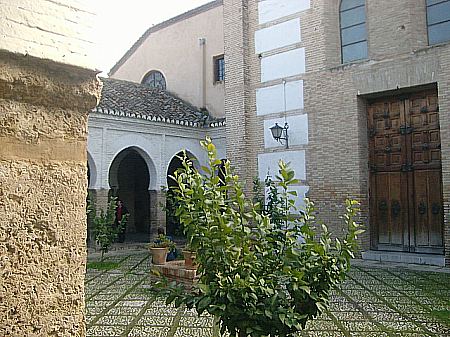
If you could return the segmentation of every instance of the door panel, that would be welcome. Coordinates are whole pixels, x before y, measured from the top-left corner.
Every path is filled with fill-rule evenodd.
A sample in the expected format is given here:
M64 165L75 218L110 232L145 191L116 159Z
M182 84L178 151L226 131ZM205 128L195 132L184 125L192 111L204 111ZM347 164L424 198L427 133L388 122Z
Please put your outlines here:
M375 227L376 231L373 243L377 249L439 253L443 253L443 225L440 138L437 91L427 91L406 96L380 99L368 103L369 148L371 225Z

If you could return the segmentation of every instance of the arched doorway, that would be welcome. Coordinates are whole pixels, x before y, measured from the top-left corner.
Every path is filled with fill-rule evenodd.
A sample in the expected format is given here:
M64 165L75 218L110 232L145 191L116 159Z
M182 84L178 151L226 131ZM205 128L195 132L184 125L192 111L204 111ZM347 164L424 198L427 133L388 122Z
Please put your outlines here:
M120 152L115 158L110 168L109 175L109 182L111 189L111 194L123 202L129 213L129 217L126 229L125 241L132 242L148 242L150 238L150 198L148 189L150 177L147 165L144 159L135 148L129 148Z
M179 151L171 160L168 166L167 175L167 186L168 188L166 198L166 230L167 234L171 236L176 238L180 238L184 237L179 223L174 214L176 207L176 203L173 198L171 188L176 186L176 182L171 178L178 169L182 167L182 158L186 155L191 163L192 161L194 167L198 169L198 161L194 155L187 151Z

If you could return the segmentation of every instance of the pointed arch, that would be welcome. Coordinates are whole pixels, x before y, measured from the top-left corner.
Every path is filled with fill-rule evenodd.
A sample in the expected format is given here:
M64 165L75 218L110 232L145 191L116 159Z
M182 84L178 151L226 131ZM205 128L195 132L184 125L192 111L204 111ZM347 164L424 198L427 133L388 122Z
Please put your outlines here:
M93 189L95 185L96 187L97 181L97 176L98 172L97 167L93 158L89 152L88 150L87 152L87 159L88 179L88 189Z

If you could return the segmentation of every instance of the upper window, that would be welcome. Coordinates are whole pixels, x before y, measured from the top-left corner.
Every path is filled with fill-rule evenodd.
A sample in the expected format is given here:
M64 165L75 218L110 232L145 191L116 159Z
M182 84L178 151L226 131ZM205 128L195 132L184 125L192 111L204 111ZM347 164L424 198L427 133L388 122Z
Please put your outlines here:
M445 42L450 41L450 0L426 0L427 10L427 16L428 36L429 44L431 45Z
M158 88L162 90L166 90L166 81L162 73L158 71L154 70L152 71L151 71L145 75L143 81L142 79L142 84L144 84L152 88Z
M219 82L224 81L225 77L225 68L224 55L220 55L222 56L218 56L214 57L214 82Z
M341 38L342 58L342 62L345 63L351 62L357 60L366 59L368 56L367 34L366 23L365 0L342 0L340 7L340 22Z

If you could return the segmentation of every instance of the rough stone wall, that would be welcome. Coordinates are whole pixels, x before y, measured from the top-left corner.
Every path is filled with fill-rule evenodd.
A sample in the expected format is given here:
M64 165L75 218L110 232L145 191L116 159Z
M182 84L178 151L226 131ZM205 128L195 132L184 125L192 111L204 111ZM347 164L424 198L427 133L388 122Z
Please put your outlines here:
M301 18L301 44L273 50L268 55L281 54L293 48L306 47L306 74L287 78L288 81L304 80L304 113L308 114L309 143L306 147L306 182L310 187L309 195L316 203L320 211L319 217L330 225L332 231L337 234L341 233L342 224L335 214L343 211L342 203L346 197L356 198L362 202L362 218L367 224L368 214L368 153L366 95L387 91L437 83L439 95L444 195L444 205L446 209L445 230L446 264L450 265L450 176L449 172L450 142L449 122L450 104L449 87L450 75L449 71L450 45L428 46L425 5L414 0L409 0L396 3L386 0L369 0L366 7L368 27L369 59L346 65L341 64L339 17L339 0L312 0L310 9L261 25L257 24L257 5L259 1L248 1L249 14L247 18L249 46L254 44L255 31L292 19ZM226 84L226 97L228 132L228 157L239 162L239 157L246 153L245 159L249 163L239 172L247 175L247 181L258 174L252 160L258 153L281 152L285 149L269 149L264 147L264 117L254 118L257 109L252 103L259 87L260 69L258 60L256 68L253 50L246 57L247 61L228 55L226 47L227 78L240 78L242 87L230 92L231 84ZM236 14L231 20L245 20L246 17L237 18L237 14L243 12L241 1L224 1L224 12ZM234 47L233 52L240 52L236 43L237 39L241 39L242 30L231 30L225 37L225 46ZM361 238L363 250L370 249L370 229ZM237 126L244 124L249 139L242 136ZM257 153L240 152L246 146L255 147ZM243 73L239 62L247 65L248 73ZM248 105L238 104L243 97L247 97ZM273 81L263 85L275 85L282 81ZM250 80L243 82L243 74Z
M84 309L84 279L86 255L86 217L85 213L87 184L86 169L87 112L96 106L99 93L99 85L93 72L34 58L0 51L0 215L0 311L0 336L85 336Z

